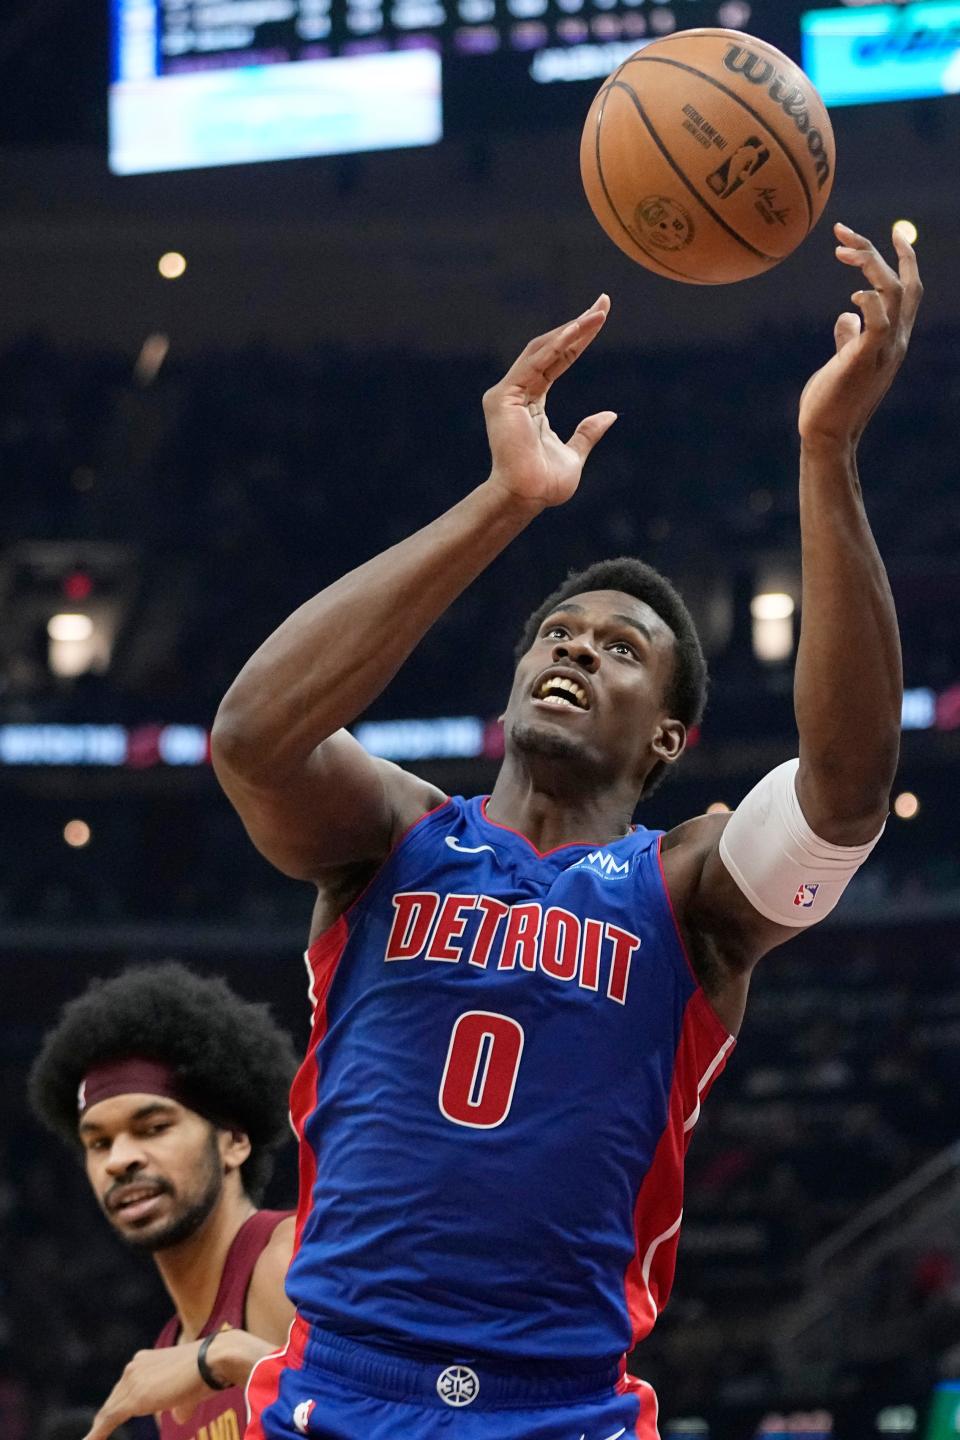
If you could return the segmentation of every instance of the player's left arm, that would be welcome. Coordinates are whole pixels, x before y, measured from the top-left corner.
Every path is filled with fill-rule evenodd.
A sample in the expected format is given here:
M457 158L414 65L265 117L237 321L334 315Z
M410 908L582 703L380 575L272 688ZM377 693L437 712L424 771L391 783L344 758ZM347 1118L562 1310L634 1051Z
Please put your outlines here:
M244 1387L256 1362L285 1345L295 1308L285 1295L284 1282L292 1254L295 1223L292 1217L280 1222L254 1267L247 1295L245 1329L227 1329L217 1334L206 1350L206 1362L214 1377L224 1386ZM118 1426L133 1418L171 1411L178 1422L185 1423L194 1408L212 1395L198 1370L198 1357L201 1341L135 1353L118 1382L100 1410L84 1440L106 1440Z
M246 1326L253 1334L271 1340L278 1349L285 1344L294 1314L294 1306L285 1293L285 1280L292 1258L295 1233L295 1219L291 1215L277 1226L259 1258L253 1272L247 1294L246 1311Z
M896 614L887 576L868 522L857 469L857 451L863 432L902 364L923 293L914 250L899 227L893 236L899 264L895 271L867 238L837 225L837 259L860 270L871 288L857 290L852 298L862 314L842 313L835 327L836 355L808 381L800 404L800 511L802 554L802 618L794 690L800 759L768 776L729 819L706 817L679 828L665 842L664 867L690 943L711 952L722 989L724 972L730 976L736 1004L746 994L743 977L761 956L827 912L882 833L899 756L902 702L902 666ZM779 882L782 894L766 890Z

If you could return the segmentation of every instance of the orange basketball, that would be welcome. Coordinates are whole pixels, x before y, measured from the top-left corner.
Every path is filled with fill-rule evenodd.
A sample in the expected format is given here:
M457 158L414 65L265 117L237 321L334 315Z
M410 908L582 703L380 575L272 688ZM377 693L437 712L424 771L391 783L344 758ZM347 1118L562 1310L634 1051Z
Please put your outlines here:
M721 29L694 29L659 38L632 55L605 81L588 112L581 143L581 174L591 208L607 234L629 257L666 278L697 284L727 284L765 272L792 253L819 220L833 185L836 155L833 131L824 103L802 69L774 47L747 34Z

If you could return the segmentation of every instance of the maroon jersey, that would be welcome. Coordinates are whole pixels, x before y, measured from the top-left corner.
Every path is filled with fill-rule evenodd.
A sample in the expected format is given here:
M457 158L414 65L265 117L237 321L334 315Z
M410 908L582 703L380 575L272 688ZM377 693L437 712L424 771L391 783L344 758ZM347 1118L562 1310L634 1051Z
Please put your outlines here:
M255 1266L277 1227L291 1212L262 1210L255 1213L241 1226L227 1254L217 1295L211 1312L197 1339L227 1328L244 1329L247 1293ZM178 1424L170 1412L163 1412L159 1418L160 1440L242 1440L247 1421L247 1415L243 1387L232 1387L225 1390L211 1393L210 1397L196 1406L185 1424ZM180 1332L179 1318L175 1314L164 1328L153 1348L168 1348L178 1343Z

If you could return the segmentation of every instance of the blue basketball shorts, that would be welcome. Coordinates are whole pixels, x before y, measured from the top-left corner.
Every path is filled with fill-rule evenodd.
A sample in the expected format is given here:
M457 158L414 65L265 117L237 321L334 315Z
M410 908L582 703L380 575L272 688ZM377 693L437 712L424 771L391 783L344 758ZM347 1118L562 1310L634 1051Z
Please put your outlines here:
M625 1373L623 1365L606 1365L590 1372L572 1373L559 1368L534 1375L471 1363L425 1362L396 1355L318 1329L297 1316L285 1351L264 1358L254 1368L246 1391L250 1417L244 1440L481 1440L658 1440L656 1396L650 1386Z

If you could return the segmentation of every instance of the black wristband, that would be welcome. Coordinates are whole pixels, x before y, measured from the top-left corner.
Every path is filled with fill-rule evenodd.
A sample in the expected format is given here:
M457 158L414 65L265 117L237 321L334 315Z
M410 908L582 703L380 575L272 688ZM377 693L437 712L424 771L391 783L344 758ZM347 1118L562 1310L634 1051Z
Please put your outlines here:
M197 1367L202 1380L207 1387L215 1391L221 1391L232 1387L232 1381L219 1381L213 1373L207 1360L207 1353L211 1344L221 1332L217 1331L205 1337L200 1346L197 1357Z

